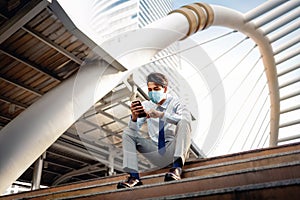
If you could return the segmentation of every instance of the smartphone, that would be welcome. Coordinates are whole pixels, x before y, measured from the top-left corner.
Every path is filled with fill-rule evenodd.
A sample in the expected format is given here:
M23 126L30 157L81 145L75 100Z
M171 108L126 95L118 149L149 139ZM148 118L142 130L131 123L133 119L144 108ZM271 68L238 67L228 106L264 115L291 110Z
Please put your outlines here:
M138 115L139 118L146 117L147 116L145 112L143 111L141 111ZM136 104L136 106L142 106L141 102L138 100L133 101L132 103Z

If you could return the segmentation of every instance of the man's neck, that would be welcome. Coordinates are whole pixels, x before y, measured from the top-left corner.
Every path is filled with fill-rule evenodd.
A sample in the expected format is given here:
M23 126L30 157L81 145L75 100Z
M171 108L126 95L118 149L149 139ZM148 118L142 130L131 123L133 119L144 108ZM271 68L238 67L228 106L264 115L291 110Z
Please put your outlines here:
M157 104L161 106L166 100L167 98L166 94L165 97L158 103Z

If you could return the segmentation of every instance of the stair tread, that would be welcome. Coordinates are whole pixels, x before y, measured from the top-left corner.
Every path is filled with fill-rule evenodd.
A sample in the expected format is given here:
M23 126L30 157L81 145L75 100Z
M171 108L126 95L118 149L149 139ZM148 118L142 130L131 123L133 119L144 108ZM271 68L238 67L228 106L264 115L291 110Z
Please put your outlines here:
M267 166L273 163L274 165L292 163L293 160L300 160L300 143L291 144L282 146L249 151L227 155L210 158L205 158L187 162L184 168L183 178L182 181L191 181L194 175L198 178L211 177L225 170L228 174L230 171L237 172L241 169L245 168L243 165L249 164L249 168L255 169L255 167ZM120 180L124 180L127 174L121 174L109 177L105 177L87 182L84 182L43 189L39 190L0 197L0 199L6 199L26 197L28 198L43 197L48 195L59 194L65 195L69 194L71 195L73 191L83 191L92 193L92 190L103 187L102 189L108 192L111 191L115 191L116 185ZM155 184L160 185L163 180L164 175L168 169L161 169L151 172L143 173L141 174L144 184L148 186L155 186Z

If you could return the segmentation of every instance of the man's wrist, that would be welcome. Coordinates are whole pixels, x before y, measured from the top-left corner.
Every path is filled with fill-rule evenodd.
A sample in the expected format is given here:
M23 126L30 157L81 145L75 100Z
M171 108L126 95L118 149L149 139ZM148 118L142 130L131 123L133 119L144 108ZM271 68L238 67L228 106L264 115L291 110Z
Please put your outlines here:
M164 116L164 112L161 112L160 118L162 119Z
M137 118L134 118L131 114L131 121L136 122L137 122Z

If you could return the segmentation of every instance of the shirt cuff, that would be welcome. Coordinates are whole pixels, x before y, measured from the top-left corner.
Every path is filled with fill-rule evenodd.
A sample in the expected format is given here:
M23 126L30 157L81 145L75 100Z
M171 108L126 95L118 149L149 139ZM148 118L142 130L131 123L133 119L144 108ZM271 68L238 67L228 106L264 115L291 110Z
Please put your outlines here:
M129 128L134 130L138 130L137 122L133 122L130 118L130 122L129 120L128 126Z
M162 121L166 122L168 121L166 120L170 118L170 114L166 112L164 112L164 114L162 118L161 119Z

